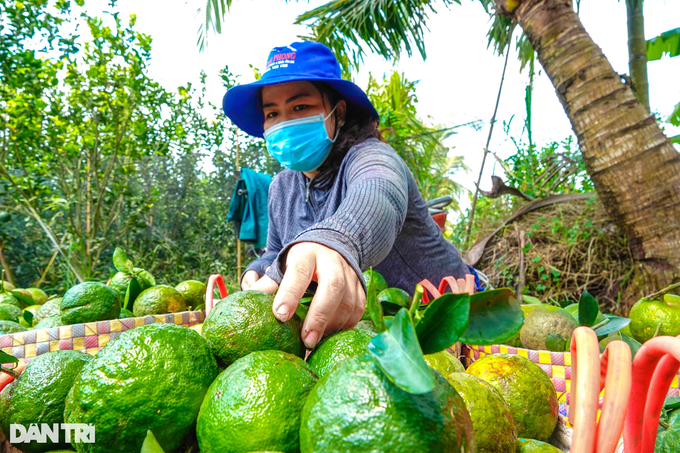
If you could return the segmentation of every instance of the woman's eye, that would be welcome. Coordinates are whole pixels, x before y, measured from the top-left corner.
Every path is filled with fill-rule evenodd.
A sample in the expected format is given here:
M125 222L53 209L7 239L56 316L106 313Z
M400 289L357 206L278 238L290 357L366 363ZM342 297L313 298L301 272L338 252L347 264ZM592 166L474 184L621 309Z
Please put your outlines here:
M305 109L309 106L305 105L296 105L294 108L295 111L300 111Z
M266 116L267 119L275 117L278 114L275 112L269 112Z

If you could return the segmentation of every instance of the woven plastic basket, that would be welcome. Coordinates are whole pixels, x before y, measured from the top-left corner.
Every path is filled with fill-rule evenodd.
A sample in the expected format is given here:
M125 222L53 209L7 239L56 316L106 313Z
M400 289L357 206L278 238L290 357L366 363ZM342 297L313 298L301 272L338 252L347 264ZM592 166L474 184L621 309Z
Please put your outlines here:
M546 372L551 379L556 390L558 397L560 414L564 416L568 416L568 406L571 387L571 353L567 352L559 352L541 351L518 348L502 345L483 346L469 345L465 344L462 348L462 355L464 358L466 367L476 360L489 354L505 353L524 357L537 364ZM678 381L680 377L676 375L668 392L668 396L680 396Z
M19 359L19 365L30 362L35 357L51 351L62 350L76 350L94 355L106 344L119 336L121 332L145 325L160 322L181 325L188 327L203 322L205 315L203 311L188 311L179 313L156 315L150 315L142 317L119 319L63 326L39 330L33 330L0 336L0 349L5 352Z

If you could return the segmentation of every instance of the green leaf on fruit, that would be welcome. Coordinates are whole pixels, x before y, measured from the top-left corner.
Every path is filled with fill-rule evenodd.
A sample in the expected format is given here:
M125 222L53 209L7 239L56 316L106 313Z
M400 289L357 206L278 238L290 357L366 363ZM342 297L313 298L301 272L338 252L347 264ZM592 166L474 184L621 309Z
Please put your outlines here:
M421 347L424 354L430 354L442 351L454 344L467 329L470 309L470 296L466 294L455 294L447 293L427 304L427 308L423 311L422 318L416 323L416 333Z
M475 293L470 298L470 311L468 327L459 340L465 343L476 345L487 345L500 344L514 336L521 328L524 322L524 315L517 298L512 290L508 288L502 288Z
M538 298L531 296L527 295L523 295L522 298L523 303L525 304L534 305L538 305L543 303Z
M628 344L631 350L632 358L635 358L635 356L637 352L642 345L642 344L633 338L621 332L619 332L621 339L621 341L623 341L627 344Z
M669 413L662 412L656 438L654 453L674 453L680 450L680 410L675 410Z
M680 397L667 397L664 404L664 410L669 411L675 409L680 408Z
M589 294L587 290L584 290L580 298L579 302L578 313L578 317L579 325L588 327L592 326L596 319L599 312L598 304L596 300L593 296Z
M560 334L552 332L548 334L545 341L547 350L554 352L562 352L566 351L567 345L567 340L569 340Z
M595 329L595 332L598 337L606 336L610 333L615 332L629 325L631 321L629 318L625 318L619 317L612 315L604 314L605 319L609 319L609 322L599 328Z
M297 306L295 313L297 314L301 321L304 321L308 312L309 308L309 306L301 303Z
M133 263L129 259L126 253L121 248L117 247L114 251L113 258L113 263L115 267L118 271L123 272L130 274L133 272Z
M383 315L383 310L382 306L377 299L377 292L375 286L375 279L371 278L367 288L367 292L366 311L368 311L370 317L378 333L386 332L387 328Z
M151 430L147 430L147 434L143 443L140 453L165 453L153 434Z
M17 299L27 306L34 305L34 301L32 297L21 292L16 290L13 290L9 292Z
M23 317L26 323L30 326L32 326L33 322L33 317L34 319L33 313L27 310L24 310L23 313Z
M387 377L396 385L403 390L415 394L422 394L430 392L434 389L435 380L431 370L425 362L411 318L406 309L401 309L393 319L389 328L372 339L368 347L369 351Z
M4 364L9 363L18 363L19 359L13 356L8 354L0 349L0 363Z
M124 300L123 307L132 312L133 310L134 303L136 299L143 290L138 282L136 277L132 277L128 286Z

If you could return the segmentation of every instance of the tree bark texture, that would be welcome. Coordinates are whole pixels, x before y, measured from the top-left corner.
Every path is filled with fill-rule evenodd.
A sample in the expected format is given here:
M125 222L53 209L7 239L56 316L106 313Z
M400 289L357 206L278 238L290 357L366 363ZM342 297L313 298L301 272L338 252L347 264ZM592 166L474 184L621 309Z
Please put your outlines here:
M506 0L495 0L499 10L515 19L523 29L537 53L539 60L554 86L578 139L584 162L599 195L611 218L622 228L628 239L635 258L654 266L678 274L680 269L680 156L643 105L638 102L632 90L613 69L601 50L588 35L568 0L523 0L516 9L509 11Z
M629 72L638 101L650 112L649 92L647 66L647 47L644 29L643 0L626 0L627 16L628 42L629 66Z

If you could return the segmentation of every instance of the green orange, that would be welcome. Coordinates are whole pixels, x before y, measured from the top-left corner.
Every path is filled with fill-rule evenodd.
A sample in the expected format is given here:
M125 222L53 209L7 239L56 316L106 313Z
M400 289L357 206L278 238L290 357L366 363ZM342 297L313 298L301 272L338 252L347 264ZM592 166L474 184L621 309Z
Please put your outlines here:
M549 438L556 426L558 415L558 407L557 394L550 378L540 367L526 358L514 355L500 353L485 356L474 362L468 367L467 372L484 380L496 388L501 394L509 406L516 424L518 436L544 441Z
M224 452L243 453L266 450L293 452L299 451L300 417L306 398L316 383L316 377L309 366L298 357L284 352L271 350L254 352L236 361L219 375L211 385L201 407L197 423L197 435L201 453L220 453Z

